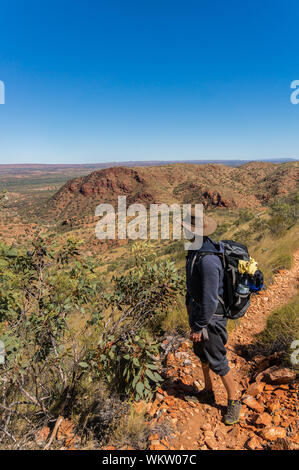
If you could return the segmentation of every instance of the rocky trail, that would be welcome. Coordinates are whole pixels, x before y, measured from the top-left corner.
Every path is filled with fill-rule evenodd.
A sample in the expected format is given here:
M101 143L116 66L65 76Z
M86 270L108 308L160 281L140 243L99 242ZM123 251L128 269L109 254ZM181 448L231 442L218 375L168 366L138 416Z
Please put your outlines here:
M299 450L298 426L299 422L298 395L298 385L295 381L296 372L281 365L280 353L275 353L269 356L254 355L246 358L246 349L252 345L256 335L265 328L267 318L272 311L289 302L299 289L299 251L293 254L294 260L292 269L279 271L274 277L273 283L265 290L253 297L251 305L246 314L229 335L227 350L228 357L243 403L239 423L228 427L222 422L227 403L225 391L220 378L214 375L214 388L216 399L216 405L210 405L200 402L193 393L203 388L204 382L199 359L193 354L191 341L173 336L167 337L162 346L164 350L163 374L166 379L162 387L158 389L153 402L149 403L142 401L135 403L136 413L146 411L149 420L150 434L148 440L148 448L152 450L225 450L231 449L242 450L282 449ZM80 448L80 438L76 435L74 422L61 417L61 422L50 434L50 428L46 427L37 432L36 441L39 447L47 448L55 438L62 444L61 450L75 450ZM120 448L111 445L100 448L104 450L115 450ZM134 448L127 445L119 450L129 450ZM50 441L44 446L51 434Z
M152 430L149 440L149 448L153 450L187 450L200 449L204 450L249 449L299 449L298 420L298 387L294 380L296 376L295 372L279 365L279 352L266 357L256 355L250 360L246 359L242 350L253 342L255 335L265 328L267 318L271 312L286 303L295 295L299 285L299 250L294 255L293 269L279 271L274 278L274 282L265 290L253 297L249 310L238 326L230 333L227 347L230 364L242 398L243 403L240 422L233 426L226 426L222 420L226 405L226 394L220 378L214 375L214 389L216 397L216 405L201 404L193 394L194 388L201 389L204 383L199 360L193 353L191 343L185 340L176 343L176 339L172 337L166 338L164 346L166 352L164 372L167 378L162 388L159 389L149 411L151 418L150 426Z

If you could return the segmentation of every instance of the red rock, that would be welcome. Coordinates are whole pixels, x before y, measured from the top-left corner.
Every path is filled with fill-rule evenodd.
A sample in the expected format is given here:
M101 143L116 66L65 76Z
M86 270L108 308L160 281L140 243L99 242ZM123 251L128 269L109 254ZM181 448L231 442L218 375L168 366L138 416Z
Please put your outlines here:
M41 445L46 442L46 441L48 437L50 432L50 428L46 426L36 432L35 436L35 440L38 445Z
M251 425L244 423L240 423L240 426L245 429L252 431L256 431L256 426Z
M183 342L182 342L180 346L182 348L180 349L186 350L190 349L191 345L191 344L185 341Z
M248 386L246 393L251 396L255 397L256 396L262 392L264 388L264 383L260 382L255 382Z
M277 400L271 402L267 402L267 405L266 405L270 412L274 412L280 409L281 405L280 407L280 402Z
M170 396L167 396L164 400L165 403L169 406L173 406L175 404L175 400L174 397Z
M164 445L168 448L169 446L169 442L165 439L161 439L161 443Z
M255 364L256 362L257 367L257 371L260 372L269 367L270 361L271 360L267 357L261 356L256 356L254 359Z
M289 446L290 450L299 450L299 444L298 444L291 442L290 442Z
M172 353L168 353L166 360L166 365L170 365L175 362L175 357Z
M238 439L240 434L240 430L238 426L234 426L228 433L229 439Z
M273 423L275 426L279 426L279 425L281 421L281 417L279 415L275 415L273 418Z
M261 437L266 440L270 441L274 441L278 439L282 439L286 437L286 431L284 428L280 427L270 427L263 429L261 432Z
M172 377L176 375L176 371L174 369L170 369L166 371L167 378L168 377Z
M151 404L144 401L145 400L141 400L138 402L134 403L134 410L135 410L137 414L144 413L148 412L151 406Z
M183 384L188 386L193 385L193 381L194 383L192 376L188 375L186 375L182 378L182 382Z
M264 407L253 397L249 395L243 398L243 403L247 406L255 411L259 412L263 412L264 411Z
M150 409L149 410L148 414L153 417L156 413L158 409L159 401L157 400L155 400L152 404Z
M241 433L241 428L238 426L233 426L233 427L227 434L226 444L229 449L236 449L240 448L244 445L248 438L248 433L243 431L243 429Z
M262 448L260 440L258 437L254 435L253 437L248 440L246 444L249 449L252 450L260 449Z
M296 378L296 372L291 370L291 369L279 366L272 366L265 370L260 374L256 377L256 381L262 381L262 380L266 382L274 385L287 384L292 383Z
M204 423L201 427L202 430L206 431L210 431L212 427L210 423Z
M70 439L70 438L74 437L74 425L72 421L68 419L63 419L63 420L58 430L57 435L57 440L63 439L66 438Z
M74 444L79 444L80 440L78 436L74 436L74 437L67 438L65 442L66 447L71 448L69 447L76 445Z
M275 387L273 385L269 384L265 384L264 387L264 391L271 391L275 390Z
M281 398L285 398L286 396L286 394L284 390L278 389L274 391L273 394L279 398L279 397Z
M255 422L258 425L266 426L270 426L272 421L272 416L267 413L261 413L257 418Z
M221 431L221 429L217 429L215 432L215 436L218 441L223 441L223 439L227 436L224 434L225 433Z
M165 445L159 444L154 444L149 447L151 451L152 450L167 450L167 447L163 446Z
M287 417L283 416L282 415L281 422L281 426L286 427L286 428L290 426L290 425L294 423L296 426L296 419L292 418L294 417L286 416Z
M216 440L212 431L205 431L204 433L205 443L210 450L213 450L217 449L217 445L218 445Z

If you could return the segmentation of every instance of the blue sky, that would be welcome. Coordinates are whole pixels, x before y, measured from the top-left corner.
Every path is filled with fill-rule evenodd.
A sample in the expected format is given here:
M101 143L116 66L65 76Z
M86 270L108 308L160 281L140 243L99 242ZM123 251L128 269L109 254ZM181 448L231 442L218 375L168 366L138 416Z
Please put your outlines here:
M5 84L6 103L0 106L0 163L94 163L104 161L179 159L253 159L283 157L299 158L299 106L290 104L291 82L299 79L299 5L297 0L265 0L242 2L238 0L193 1L145 0L94 1L88 0L12 0L0 3L0 78Z

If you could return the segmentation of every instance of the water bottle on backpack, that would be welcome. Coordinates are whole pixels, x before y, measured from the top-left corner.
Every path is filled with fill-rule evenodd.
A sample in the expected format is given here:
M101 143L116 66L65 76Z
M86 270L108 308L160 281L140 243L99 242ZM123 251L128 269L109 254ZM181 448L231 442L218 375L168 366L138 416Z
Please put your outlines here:
M248 295L250 291L249 281L247 276L245 275L243 275L240 280L237 286L237 293L243 295Z

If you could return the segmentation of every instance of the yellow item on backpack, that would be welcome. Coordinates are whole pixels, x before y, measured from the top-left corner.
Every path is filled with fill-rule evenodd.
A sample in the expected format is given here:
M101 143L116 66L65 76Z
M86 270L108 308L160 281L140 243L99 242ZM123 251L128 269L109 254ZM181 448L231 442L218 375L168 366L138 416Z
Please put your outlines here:
M257 263L251 256L249 261L241 260L239 260L238 266L238 270L240 274L244 274L246 273L252 276L254 275L258 268L257 265Z

